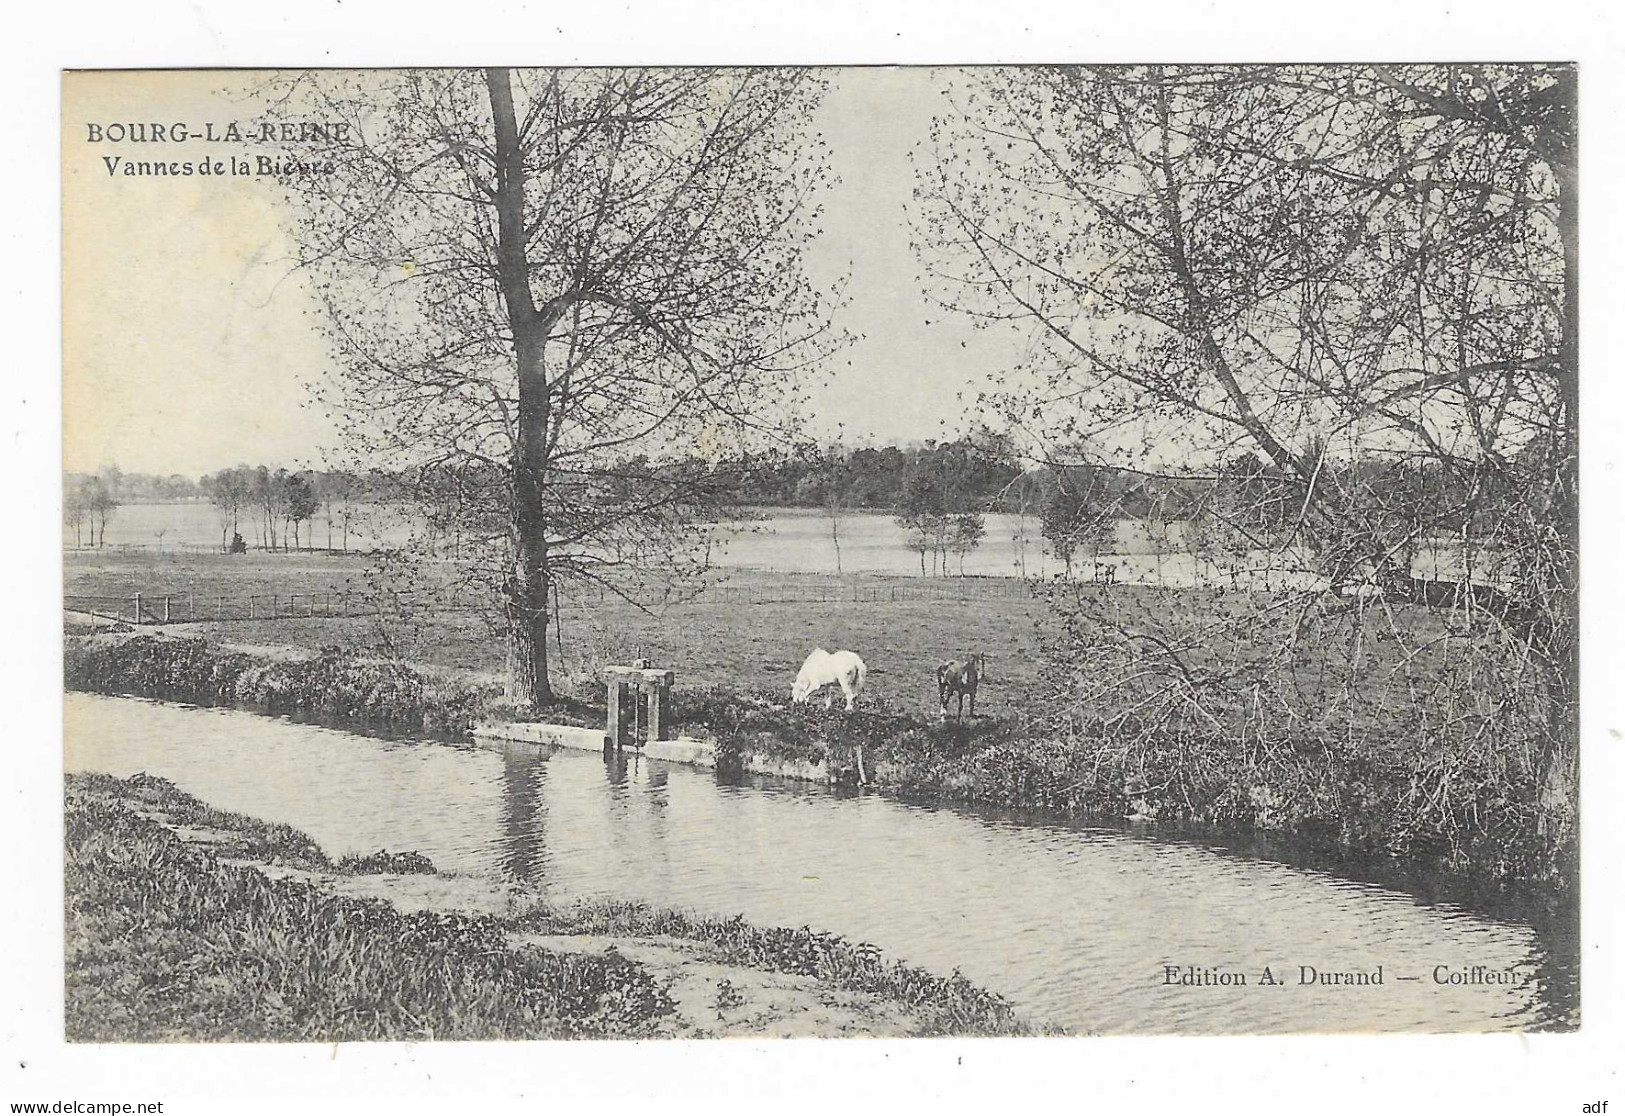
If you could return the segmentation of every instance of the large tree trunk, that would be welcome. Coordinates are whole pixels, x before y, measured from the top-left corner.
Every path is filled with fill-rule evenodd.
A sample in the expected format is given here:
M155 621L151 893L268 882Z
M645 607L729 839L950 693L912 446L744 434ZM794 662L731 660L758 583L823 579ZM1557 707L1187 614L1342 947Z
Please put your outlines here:
M546 477L549 400L543 352L549 325L535 306L529 280L525 238L525 174L508 70L492 67L486 74L493 115L496 151L496 206L498 214L498 270L506 309L515 344L518 388L517 431L512 459L512 496L511 535L514 569L506 587L505 605L508 633L508 699L521 707L539 708L552 703L546 643L550 581L546 524L542 498Z

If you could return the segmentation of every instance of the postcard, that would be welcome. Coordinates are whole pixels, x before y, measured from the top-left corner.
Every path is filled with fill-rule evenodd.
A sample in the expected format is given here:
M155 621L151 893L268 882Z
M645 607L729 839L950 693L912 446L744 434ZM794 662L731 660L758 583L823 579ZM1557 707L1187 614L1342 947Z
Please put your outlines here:
M1557 1032L1580 1026L1578 72L1572 63L68 71L62 78L65 1039L76 1043Z

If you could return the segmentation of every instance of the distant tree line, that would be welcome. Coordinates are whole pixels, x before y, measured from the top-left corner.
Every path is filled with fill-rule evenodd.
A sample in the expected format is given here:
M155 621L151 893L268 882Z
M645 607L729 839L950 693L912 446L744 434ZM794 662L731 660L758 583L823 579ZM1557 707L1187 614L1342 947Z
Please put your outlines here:
M1151 537L1167 540L1170 525L1183 524L1182 546L1220 556L1298 546L1316 557L1318 565L1331 570L1350 567L1349 556L1305 529L1304 516L1310 486L1301 476L1244 451L1209 468L1159 474L1092 464L1046 466L1024 475L1023 486L1007 493L1003 504L1023 500L1022 512L1036 507L1042 534L1069 572L1076 557L1096 557L1113 541L1116 522L1129 519L1149 525ZM1480 477L1475 484L1423 457L1367 452L1356 457L1334 456L1323 444L1311 450L1319 464L1315 486L1367 494L1372 529L1404 541L1395 548L1392 564L1407 572L1419 549L1440 538L1487 534L1495 520L1514 506L1513 496Z
M968 440L926 441L918 445L852 448L836 444L808 453L757 460L737 474L735 502L768 507L824 507L833 500L846 509L901 513L907 503L909 485L920 486L922 477L936 477L958 510L985 510L1002 499L1005 489L1021 477L1024 469L1013 454L1000 445L986 445Z
M103 465L95 474L67 472L64 479L63 523L65 528L73 531L76 546L104 546L106 527L120 506L131 503L175 502L198 498L196 483L179 474L164 476L125 472L115 464Z
M202 477L197 486L215 509L220 528L222 551L240 550L247 547L250 531L256 547L273 550L316 546L314 521L320 511L325 516L327 549L349 549L349 532L356 503L388 493L395 486L341 470L331 471L272 469L265 465L241 465ZM302 525L309 523L309 532L302 537Z
M922 575L947 573L984 541L987 513L1033 517L1055 556L1070 570L1077 559L1097 557L1112 546L1120 520L1150 524L1152 537L1168 541L1173 523L1183 525L1182 545L1230 555L1297 545L1318 553L1319 542L1304 532L1302 520L1307 484L1301 476L1248 451L1211 465L1155 472L1090 463L1087 447L1052 455L1057 459L1036 464L1004 438L984 431L970 438L880 448L827 445L811 452L759 460L733 476L732 503L747 505L823 509L839 555L841 516L854 511L891 513L905 532L905 546L919 556ZM1482 477L1470 494L1462 477L1423 457L1369 452L1338 456L1322 445L1311 450L1319 464L1317 486L1383 494L1375 510L1380 529L1409 541L1396 558L1402 567L1428 539L1480 528L1511 505L1510 494L1488 490Z
M75 475L69 477L66 485L63 509L64 526L74 532L75 546L100 546L104 544L106 527L120 504L117 487L102 476Z
M831 445L793 454L763 455L723 472L697 459L660 463L634 456L616 468L624 500L649 487L678 483L686 472L706 479L714 507L810 508L825 512L838 556L842 518L852 512L891 514L905 531L905 547L919 558L922 575L946 574L982 544L988 513L1030 517L1070 575L1075 561L1110 552L1118 521L1184 525L1186 544L1221 552L1273 549L1300 541L1300 523L1305 484L1299 477L1244 451L1210 468L1154 473L1085 462L1087 452L1056 455L1080 462L1033 464L1002 438L984 431L973 437L878 448ZM325 523L324 548L347 550L359 506L394 503L414 506L434 521L458 519L459 537L443 540L454 547L476 539L481 527L438 512L467 502L468 489L499 482L474 470L365 471L300 470L243 464L198 478L127 473L114 466L67 476L63 519L77 546L102 546L107 524L122 504L207 500L217 512L223 551L239 536L243 546L274 550L318 545L317 532ZM1404 558L1431 537L1483 528L1509 500L1480 479L1471 500L1460 478L1425 459L1367 454L1353 460L1336 458L1320 446L1320 484L1383 494L1380 526L1410 540Z
M99 482L102 490L119 504L168 503L189 501L202 498L198 483L190 478L181 474L163 475L125 472L115 464L103 466L93 474L68 472L65 477L67 490L70 495L91 485L92 481Z

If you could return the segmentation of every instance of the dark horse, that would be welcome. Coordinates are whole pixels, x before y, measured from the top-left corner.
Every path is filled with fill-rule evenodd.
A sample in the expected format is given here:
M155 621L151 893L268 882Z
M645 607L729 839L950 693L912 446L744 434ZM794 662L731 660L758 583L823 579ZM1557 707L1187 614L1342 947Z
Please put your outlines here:
M985 672L985 656L979 652L968 656L963 660L948 661L939 665L936 672L938 685L939 702L946 718L948 700L951 695L958 695L957 717L963 719L965 711L965 697L970 698L970 716L975 717L974 707L978 686Z

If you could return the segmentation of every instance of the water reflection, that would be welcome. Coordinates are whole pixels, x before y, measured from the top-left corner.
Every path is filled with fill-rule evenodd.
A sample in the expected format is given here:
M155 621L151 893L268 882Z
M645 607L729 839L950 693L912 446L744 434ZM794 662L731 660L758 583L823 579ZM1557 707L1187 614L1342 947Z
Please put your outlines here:
M74 694L67 701L68 768L159 774L219 807L286 822L308 832L330 852L416 849L447 869L512 876L558 897L613 896L790 926L806 924L876 943L892 955L943 973L954 969L1008 996L1033 1017L1079 1031L1492 1030L1572 1022L1573 943L1554 951L1527 922L1487 917L1376 885L1188 842L903 803L876 795L844 795L798 784L722 784L705 772L629 756L613 764L594 753L537 754L379 740L246 714ZM1434 984L1430 974L1439 965L1516 971L1524 984L1469 987ZM1370 971L1381 965L1386 978L1381 988L1299 984L1302 966L1325 972ZM1203 986L1168 982L1167 969L1243 973L1246 986ZM1283 985L1259 987L1266 966Z
M517 880L527 882L545 878L547 863L547 854L544 787L548 770L546 764L515 755L506 758L502 768L503 809L502 824L502 851L497 864L503 873Z

